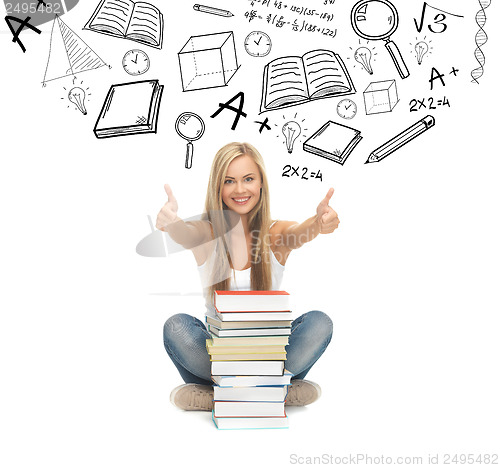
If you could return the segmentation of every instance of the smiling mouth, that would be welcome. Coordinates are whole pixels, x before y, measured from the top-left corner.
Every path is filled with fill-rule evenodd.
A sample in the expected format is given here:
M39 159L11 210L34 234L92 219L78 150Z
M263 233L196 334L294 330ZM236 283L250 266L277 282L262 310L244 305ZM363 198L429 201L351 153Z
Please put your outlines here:
M232 198L232 199L235 203L239 205L243 205L247 203L251 197L243 197L239 198Z

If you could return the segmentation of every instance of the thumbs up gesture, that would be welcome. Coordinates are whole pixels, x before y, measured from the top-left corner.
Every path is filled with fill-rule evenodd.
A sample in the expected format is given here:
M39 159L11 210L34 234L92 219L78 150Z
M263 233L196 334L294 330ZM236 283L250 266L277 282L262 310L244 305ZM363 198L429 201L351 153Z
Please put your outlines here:
M167 184L165 184L164 188L167 195L167 201L158 214L156 222L156 228L160 230L165 231L168 225L173 223L178 219L177 214L178 208L178 204L176 199L173 194L171 187Z
M324 234L331 233L339 226L339 219L337 213L329 206L329 202L334 193L334 189L330 188L327 194L323 200L319 204L317 208L317 220L320 226L320 233Z

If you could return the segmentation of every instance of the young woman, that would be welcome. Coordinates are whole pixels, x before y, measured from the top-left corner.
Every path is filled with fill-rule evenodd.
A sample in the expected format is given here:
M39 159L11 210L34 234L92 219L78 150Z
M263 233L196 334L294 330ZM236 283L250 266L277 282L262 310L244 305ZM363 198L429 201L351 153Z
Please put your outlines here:
M337 213L328 205L333 193L333 187L319 204L314 215L301 223L271 219L268 184L263 159L257 150L249 143L229 143L218 151L212 164L205 205L206 219L193 222L184 222L177 216L178 204L170 187L164 186L169 199L158 214L156 227L169 233L173 240L193 252L203 284L209 315L212 310L209 299L213 297L213 290L275 290L279 289L286 262L290 253L318 235L331 233L340 225ZM164 325L164 346L185 383L171 392L171 402L184 410L211 410L213 395L209 358L205 344L206 339L212 337L199 319L186 314L176 314L169 318ZM321 391L317 384L303 379L329 344L332 333L332 321L321 311L309 311L293 321L287 351L286 368L294 374L286 405L305 405L317 400Z

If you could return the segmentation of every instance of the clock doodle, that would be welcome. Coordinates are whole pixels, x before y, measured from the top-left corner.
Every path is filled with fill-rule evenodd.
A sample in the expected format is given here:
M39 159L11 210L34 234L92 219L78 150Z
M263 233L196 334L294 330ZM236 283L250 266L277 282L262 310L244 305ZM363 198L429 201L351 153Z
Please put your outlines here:
M263 57L269 54L272 45L270 37L266 33L259 31L253 31L246 37L244 43L245 49L249 55L256 57Z
M357 107L355 103L355 102L350 99L342 99L337 105L337 114L341 117L345 119L353 119L357 112Z
M134 49L127 52L126 53L123 58L122 63L124 70L129 74L134 76L143 74L148 71L150 65L150 61L148 56L143 50Z

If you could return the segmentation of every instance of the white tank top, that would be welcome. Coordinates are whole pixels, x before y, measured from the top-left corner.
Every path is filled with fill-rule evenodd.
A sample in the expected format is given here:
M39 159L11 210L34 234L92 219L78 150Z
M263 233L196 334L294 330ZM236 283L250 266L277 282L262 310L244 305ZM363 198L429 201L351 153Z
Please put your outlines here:
M251 290L251 280L250 276L251 272L251 267L243 270L237 270L231 269L230 290ZM279 263L271 248L271 273L272 281L271 290L279 290L282 282L285 266ZM210 285L210 275L209 266L215 254L215 250L211 254L212 258L207 259L203 264L197 267L202 285L205 299L208 288ZM206 304L209 311L211 308L208 300ZM270 227L274 224L273 222Z

